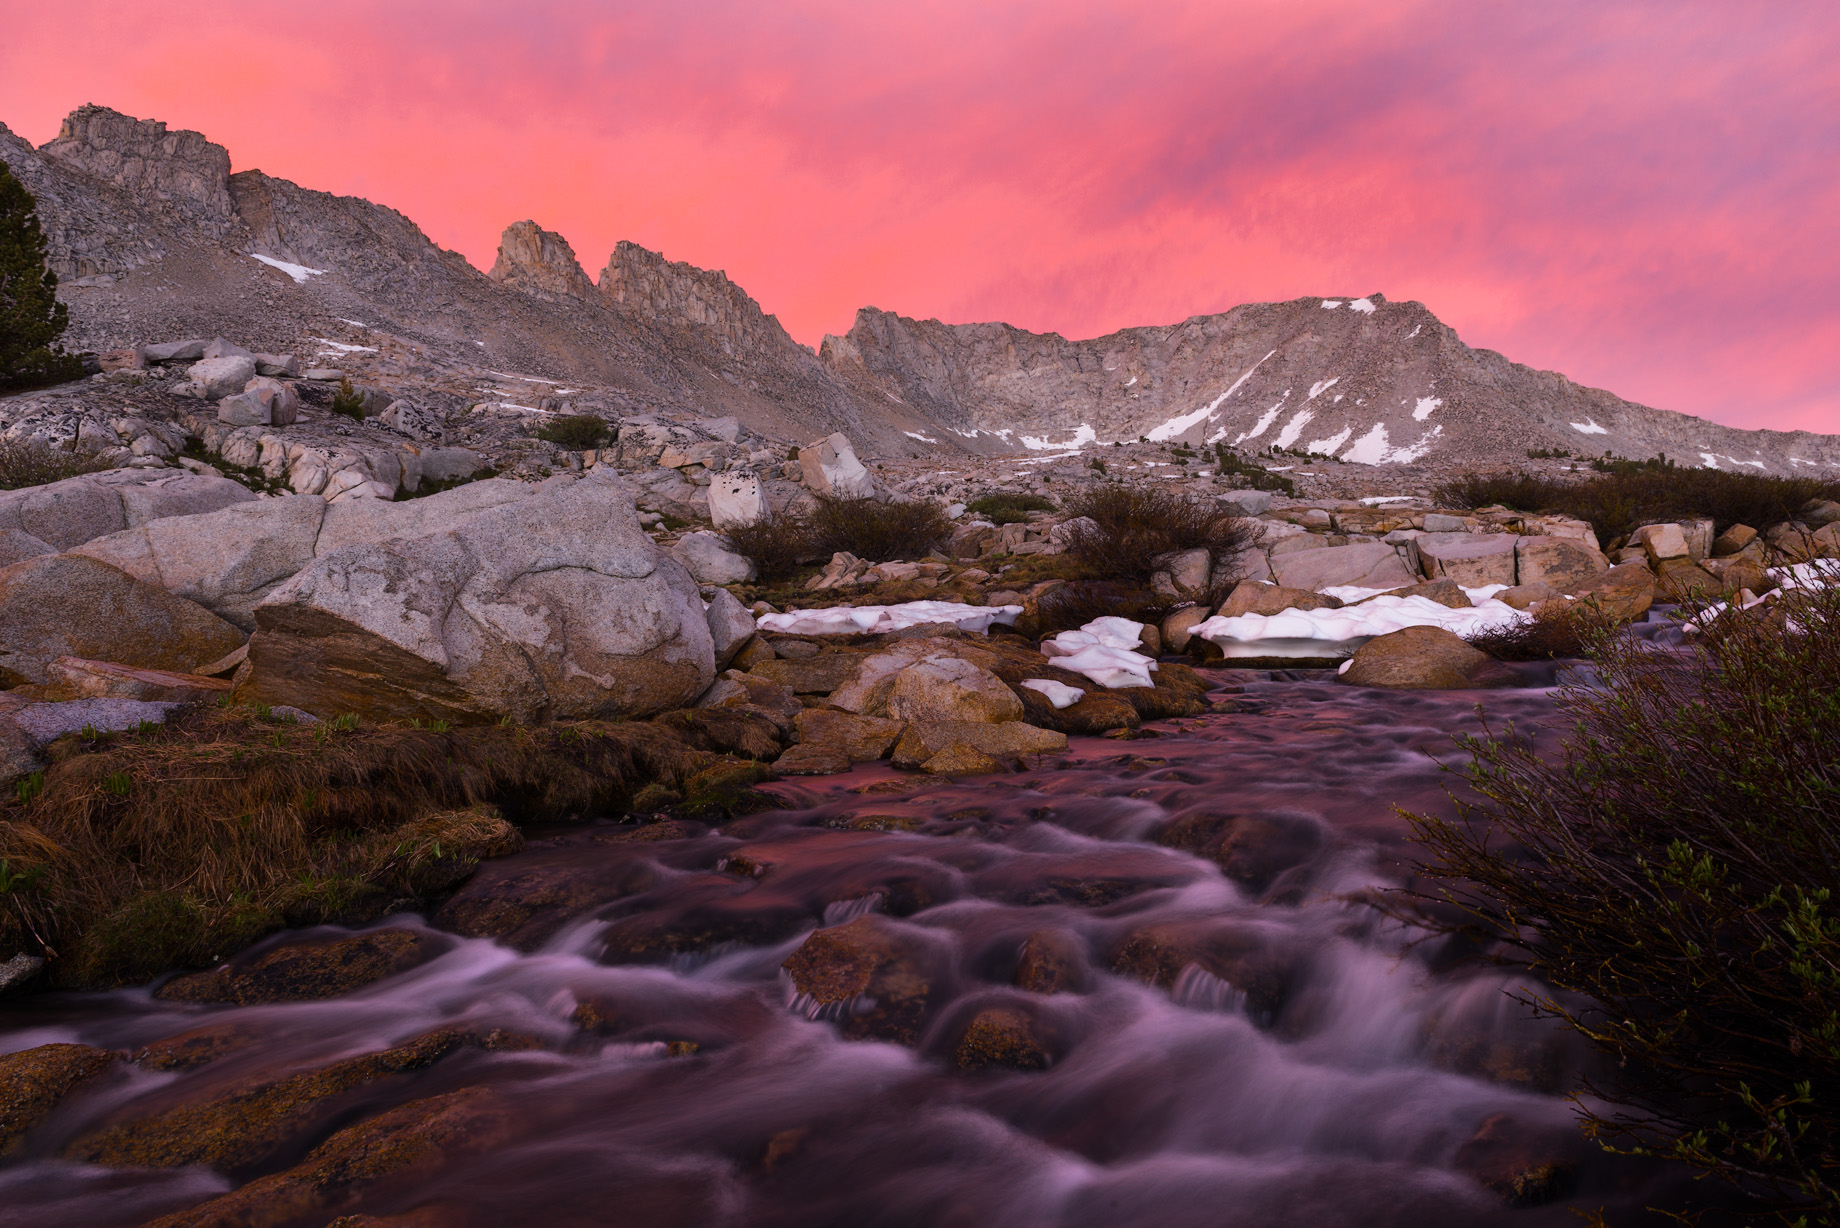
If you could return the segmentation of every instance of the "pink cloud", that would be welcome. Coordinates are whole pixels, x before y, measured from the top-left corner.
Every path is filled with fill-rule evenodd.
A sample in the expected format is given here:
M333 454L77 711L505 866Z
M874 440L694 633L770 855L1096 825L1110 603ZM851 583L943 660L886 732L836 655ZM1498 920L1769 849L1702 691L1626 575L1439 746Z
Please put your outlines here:
M271 0L120 4L72 0L12 21L0 47L0 120L41 142L70 108L88 100L206 132L244 166L391 204L485 267L504 223L528 216L566 234L593 273L621 237L730 273L805 342L844 328L862 303L949 320L997 319L1078 336L1222 309L1246 300L1376 291L1425 301L1468 340L1639 400L1740 425L1840 430L1840 119L1840 15L1815 2L1734 9L1669 4L1489 6L1459 3L1023 4L677 3L367 4L326 0L307 11Z

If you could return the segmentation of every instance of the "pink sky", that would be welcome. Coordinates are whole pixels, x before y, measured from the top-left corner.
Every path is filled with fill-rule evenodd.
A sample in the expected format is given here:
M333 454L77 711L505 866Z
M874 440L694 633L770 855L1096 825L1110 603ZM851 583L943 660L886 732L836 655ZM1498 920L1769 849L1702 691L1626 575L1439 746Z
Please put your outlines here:
M621 237L731 275L804 342L846 329L860 304L957 322L995 319L1078 337L1222 310L1244 301L1371 293L1423 301L1472 343L1651 404L1734 424L1840 432L1840 8L1814 0L1765 4L1460 0L1051 3L677 0L619 4L572 0L244 1L58 0L0 22L0 121L37 143L84 101L198 130L228 147L235 165L391 205L484 269L506 223L527 217L566 235L593 276Z

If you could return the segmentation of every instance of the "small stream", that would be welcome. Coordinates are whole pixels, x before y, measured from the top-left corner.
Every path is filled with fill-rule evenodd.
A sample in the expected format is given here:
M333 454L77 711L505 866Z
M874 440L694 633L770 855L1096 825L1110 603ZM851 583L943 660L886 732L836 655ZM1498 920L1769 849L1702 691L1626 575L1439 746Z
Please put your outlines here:
M653 841L611 822L533 832L525 852L489 864L434 918L394 917L385 924L424 932L438 955L344 998L273 1005L203 1006L157 1001L148 988L98 995L41 995L0 1011L0 1053L63 1040L131 1051L201 1030L226 1040L212 1061L174 1072L121 1063L68 1101L0 1170L0 1222L90 1228L141 1223L292 1165L334 1130L397 1105L464 1087L490 1088L513 1122L503 1141L479 1157L370 1192L355 1210L385 1217L421 1209L416 1225L1000 1226L1004 1228L1578 1224L1573 1208L1605 1208L1613 1224L1648 1222L1642 1206L1677 1197L1677 1177L1603 1155L1579 1139L1564 1092L1593 1059L1573 1039L1508 997L1516 982L1358 901L1361 893L1407 880L1406 824L1392 808L1446 809L1453 732L1476 729L1479 702L1493 725L1531 726L1553 715L1551 689L1434 693L1363 691L1326 680L1216 671L1240 711L1168 722L1138 740L1076 739L1069 756L1028 773L951 782L866 765L845 776L769 785L786 808ZM393 1045L453 1023L518 1035L522 1047L472 1048L344 1095L312 1130L234 1180L206 1169L108 1169L59 1157L72 1142L100 1128ZM932 961L930 1001L913 1045L844 1038L851 1007L800 999L782 965L815 929L872 914ZM1031 1021L1046 1069L963 1068L968 1021L996 1007ZM533 911L500 941L445 932L473 900L575 900ZM1146 984L1129 952L1180 949L1185 934L1229 961L1191 960ZM1024 949L1052 954L1061 993L1018 988ZM1521 1206L1489 1174L1532 1166L1557 1174Z

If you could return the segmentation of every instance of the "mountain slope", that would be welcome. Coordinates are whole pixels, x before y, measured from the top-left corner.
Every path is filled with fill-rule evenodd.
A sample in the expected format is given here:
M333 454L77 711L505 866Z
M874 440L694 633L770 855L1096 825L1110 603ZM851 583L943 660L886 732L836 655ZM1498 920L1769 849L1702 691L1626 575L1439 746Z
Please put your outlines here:
M919 410L953 435L980 449L1054 446L1089 439L1220 441L1251 449L1272 445L1371 464L1428 461L1461 464L1520 460L1535 448L1640 457L1664 453L1685 463L1783 473L1840 468L1840 436L1744 430L1639 405L1467 345L1421 303L1393 303L1377 294L1357 299L1300 299L1283 303L1251 304L1169 326L1132 328L1082 342L997 324L947 325L864 308L846 335L825 337L819 354L830 369L867 401L883 398Z

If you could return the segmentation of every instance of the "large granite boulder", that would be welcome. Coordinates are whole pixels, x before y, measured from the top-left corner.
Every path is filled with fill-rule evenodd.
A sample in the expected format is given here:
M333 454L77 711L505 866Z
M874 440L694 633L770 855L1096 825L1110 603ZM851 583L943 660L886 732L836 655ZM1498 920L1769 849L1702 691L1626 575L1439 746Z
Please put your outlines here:
M87 542L71 551L115 566L142 580L200 604L247 631L255 629L254 605L318 557L347 545L423 535L480 510L516 501L544 488L498 478L475 483L413 501L349 500L330 505L316 494L257 500L198 515L170 517Z
M1275 581L1282 587L1316 592L1333 587L1352 587L1387 590L1415 583L1418 578L1409 572L1393 547L1384 543L1371 542L1273 554L1270 563Z
M41 486L0 492L0 530L12 530L31 535L62 551L90 540L159 519L208 512L256 499L252 491L226 478L170 469L117 469L75 477Z
M240 630L202 607L99 561L72 555L43 555L0 569L0 680L10 685L51 682L50 663L61 657L74 657L158 670L187 671L227 655L244 641Z
M1609 563L1603 553L1580 540L1557 536L1527 536L1519 538L1515 549L1516 583L1520 585L1547 584L1562 592L1591 580L1609 570Z
M1512 586L1516 583L1516 550L1518 538L1511 534L1425 533L1412 540L1427 579L1448 578L1465 587L1480 587L1497 584Z
M1444 628L1425 626L1406 628L1372 639L1358 649L1339 677L1343 682L1354 685L1407 689L1467 689L1486 685L1493 659Z
M550 480L517 500L470 512L418 516L421 531L320 549L314 561L255 605L249 676L237 692L240 700L296 706L321 717L350 712L374 718L420 718L464 722L643 715L690 706L714 679L714 651L704 606L692 577L640 529L629 489L610 468L577 479Z
M876 493L874 479L858 459L848 438L841 433L835 433L799 449L799 460L805 485L815 494L826 497L845 498L869 497Z

